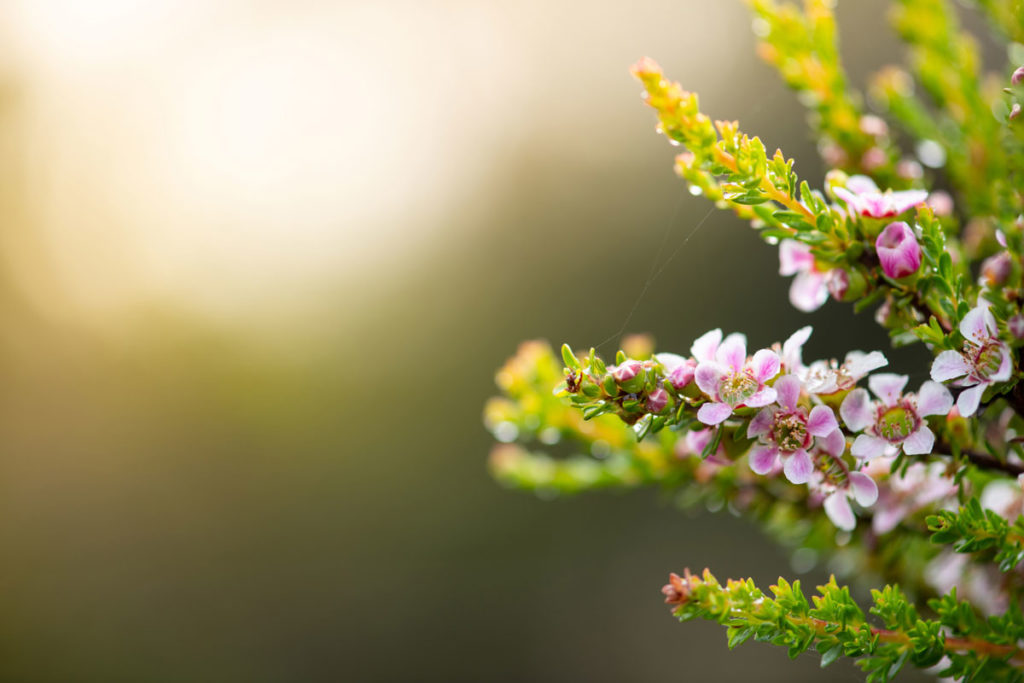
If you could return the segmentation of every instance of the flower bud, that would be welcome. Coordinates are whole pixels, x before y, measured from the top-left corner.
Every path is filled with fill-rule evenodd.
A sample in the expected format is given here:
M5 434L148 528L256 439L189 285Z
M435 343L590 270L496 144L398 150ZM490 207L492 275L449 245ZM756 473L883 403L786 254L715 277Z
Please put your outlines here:
M1013 73L1010 80L1013 85L1018 85L1024 82L1024 66L1019 66Z
M1011 108L1011 110L1008 116L1009 120L1015 120L1020 115L1021 111L1021 105L1018 103L1014 103Z
M835 300L848 302L858 300L863 295L867 285L865 277L856 269L834 268L829 274L827 282L828 289L831 295Z
M874 170L884 165L887 159L884 150L878 147L872 147L865 151L861 158L861 165L864 169L869 171Z
M999 287L1005 283L1012 271L1012 260L1007 252L1001 252L988 258L982 263L981 270L981 283L991 288Z
M935 216L941 217L951 215L953 210L954 205L952 197L947 192L940 190L931 193L925 203L932 209Z
M862 116L859 122L859 128L863 133L874 136L883 136L888 134L888 126L884 120L877 116L871 114Z
M915 180L923 178L923 169L920 163L912 159L904 159L897 163L896 170L897 174L902 178L909 180Z
M675 367L666 378L667 382L673 386L677 391L681 390L692 382L694 378L696 364L692 359L687 359L687 361Z
M1019 313L1010 317L1007 322L1007 327L1013 336L1018 339L1024 339L1024 314Z
M670 397L667 391L660 387L658 387L649 394L646 405L647 411L654 414L661 413L669 403Z
M617 385L622 389L630 393L634 393L640 389L643 385L644 379L642 362L635 360L628 360L610 369L612 375Z
M881 233L876 240L876 249L883 270L888 277L895 279L906 277L915 273L919 269L921 261L921 251L913 231L907 223L901 221L889 224Z

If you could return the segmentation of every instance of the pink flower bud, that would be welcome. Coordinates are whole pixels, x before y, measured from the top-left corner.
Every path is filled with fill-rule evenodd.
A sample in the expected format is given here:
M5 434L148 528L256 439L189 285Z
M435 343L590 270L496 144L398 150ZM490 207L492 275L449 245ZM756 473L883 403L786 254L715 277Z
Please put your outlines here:
M845 270L837 268L830 272L830 276L827 280L827 285L829 292L834 299L838 301L842 301L849 286L850 279L848 274Z
M887 159L884 151L878 147L871 147L863 153L861 160L861 164L863 168L870 171L878 168L884 165Z
M628 382L636 377L642 368L642 362L635 360L628 360L617 366L611 368L611 372L617 383L623 383Z
M1019 66L1013 73L1010 80L1013 85L1018 85L1024 82L1024 66Z
M1010 317L1007 322L1007 326L1012 335L1018 339L1024 338L1024 314L1019 313Z
M695 372L696 364L693 360L688 359L684 363L680 364L671 371L666 379L675 389L680 390L693 381Z
M949 194L942 190L938 190L930 194L926 202L936 216L947 216L951 215L954 207L953 199Z
M1015 120L1020 115L1021 111L1021 105L1018 103L1014 103L1009 114L1009 120Z
M654 390L649 394L646 405L647 411L655 414L660 413L668 405L669 399L669 395L664 389L659 387Z
M895 279L903 278L914 273L919 269L921 261L921 251L913 231L907 223L901 221L889 224L878 237L875 245L883 270L888 277Z
M1005 283L1012 271L1012 260L1007 252L1002 252L988 258L982 263L981 270L981 283L989 287L998 287Z
M877 116L871 114L862 116L859 122L859 128L863 133L874 136L883 136L888 134L888 127L885 121Z

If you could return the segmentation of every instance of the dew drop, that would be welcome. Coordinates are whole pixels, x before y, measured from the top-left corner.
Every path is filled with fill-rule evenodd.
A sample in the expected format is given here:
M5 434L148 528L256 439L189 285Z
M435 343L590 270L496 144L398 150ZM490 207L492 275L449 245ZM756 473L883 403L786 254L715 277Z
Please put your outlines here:
M690 194L694 196L699 196L703 194L702 188L694 184L689 184L689 190Z

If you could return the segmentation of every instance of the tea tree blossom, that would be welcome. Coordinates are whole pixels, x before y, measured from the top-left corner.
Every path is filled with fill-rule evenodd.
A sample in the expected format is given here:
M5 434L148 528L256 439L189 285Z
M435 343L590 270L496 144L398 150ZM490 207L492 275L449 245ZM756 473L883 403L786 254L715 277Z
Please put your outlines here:
M808 481L813 470L813 462L808 451L814 446L815 438L823 438L838 430L838 423L831 408L824 406L816 406L809 412L799 405L802 383L796 375L786 375L777 379L774 386L777 396L776 403L765 407L750 421L747 431L748 438L758 438L758 443L752 447L749 456L751 469L758 474L765 474L772 471L780 454L784 462L784 474L792 483L801 484Z
M956 380L955 385L965 388L957 398L957 408L962 417L970 417L976 412L985 389L994 383L1007 381L1011 377L1013 363L1010 348L998 338L996 321L983 299L980 304L966 314L959 325L959 331L966 340L961 351L947 350L940 353L935 359L931 368L931 379L941 382Z
M901 394L908 380L907 376L888 373L880 373L868 377L869 388L880 400L872 401L864 389L853 389L840 406L840 414L847 427L854 432L865 432L856 437L850 452L856 457L868 460L902 449L907 455L921 455L930 453L934 444L934 434L923 419L929 415L946 415L954 403L951 394L942 384L926 380L917 394Z
M888 191L882 192L871 178L861 175L854 175L849 178L845 187L836 187L832 189L836 196L843 200L852 215L878 219L895 217L922 203L927 199L928 193L923 190Z
M877 254L883 270L888 277L895 279L906 277L917 272L921 264L921 250L913 231L906 222L895 222L889 224L878 236L875 243Z
M805 384L807 391L813 394L824 396L848 391L854 388L858 381L872 371L887 365L888 361L882 353L878 351L867 353L859 351L852 351L846 354L843 364L837 364L835 360L829 362L823 361L817 361L807 368L805 376Z
M856 518L850 504L850 499L854 500L863 507L871 507L878 498L878 488L876 482L868 475L860 471L850 471L843 486L838 487L823 500L823 507L830 520L840 529L851 532L856 526Z
M813 312L822 306L829 296L828 281L828 271L823 271L818 268L808 245L789 239L780 242L779 247L780 275L786 276L795 275L789 290L789 299L793 306L802 312Z
M709 338L707 334L695 343L695 354L700 360L695 372L696 385L712 400L699 408L697 418L706 425L717 425L727 419L737 407L762 407L776 400L776 390L765 384L779 373L780 359L773 351L765 349L758 350L751 359L746 358L746 336L737 333L729 335L719 345L716 341L721 335L720 330L715 330ZM713 361L710 350L713 342Z

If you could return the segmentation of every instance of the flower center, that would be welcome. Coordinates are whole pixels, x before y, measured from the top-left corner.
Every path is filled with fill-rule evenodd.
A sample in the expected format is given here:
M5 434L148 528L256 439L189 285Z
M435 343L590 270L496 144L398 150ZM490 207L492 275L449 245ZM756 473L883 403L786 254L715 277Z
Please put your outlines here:
M919 424L920 420L912 408L906 404L886 408L878 417L875 428L879 436L893 443L900 443L916 430Z
M729 375L722 380L719 392L723 401L732 405L739 404L757 392L758 388L758 383L750 374L741 371Z
M994 344L986 344L974 349L973 358L974 373L979 380L986 380L997 373L1002 363L1002 352L998 345Z
M772 430L772 436L779 450L786 452L792 452L807 446L808 436L805 419L802 415L795 413L782 414L777 412L773 419Z

